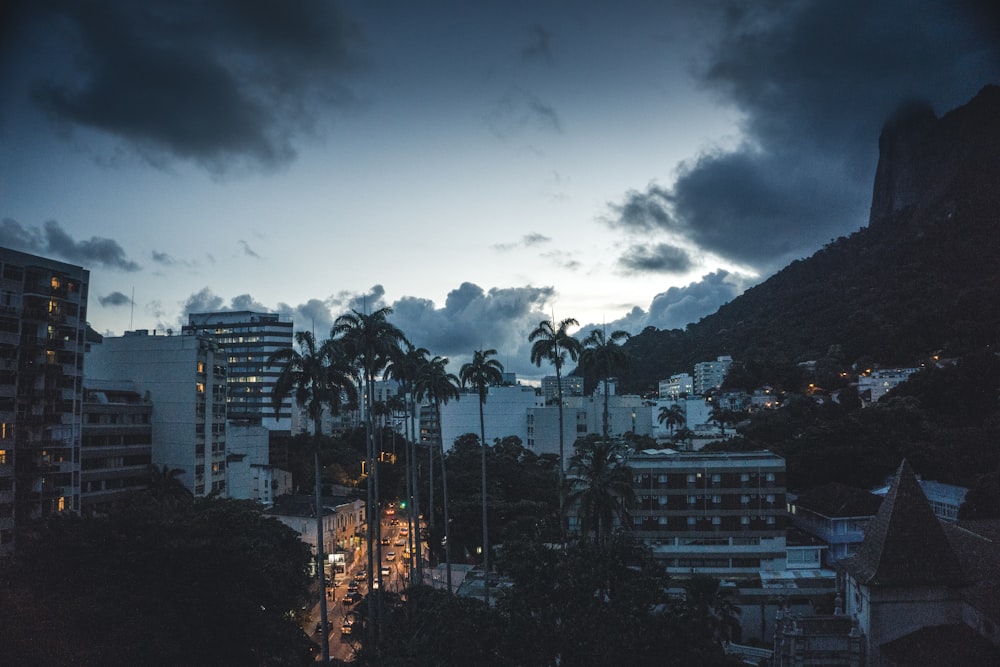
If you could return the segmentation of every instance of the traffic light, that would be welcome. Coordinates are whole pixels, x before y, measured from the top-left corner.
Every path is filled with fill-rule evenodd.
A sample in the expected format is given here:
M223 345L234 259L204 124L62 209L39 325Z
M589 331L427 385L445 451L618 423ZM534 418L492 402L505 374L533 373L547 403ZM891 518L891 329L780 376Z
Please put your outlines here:
M406 501L401 501L400 504L400 509L406 509L407 505Z

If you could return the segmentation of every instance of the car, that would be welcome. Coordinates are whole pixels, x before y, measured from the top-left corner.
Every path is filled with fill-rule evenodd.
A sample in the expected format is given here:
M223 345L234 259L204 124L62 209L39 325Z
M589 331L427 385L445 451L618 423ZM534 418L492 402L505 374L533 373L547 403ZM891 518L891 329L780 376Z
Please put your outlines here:
M351 605L355 604L361 600L363 596L357 591L349 592L344 598L344 605Z
M362 568L356 575L355 573L354 579L357 581L364 581L367 577L367 572L366 568Z
M358 582L352 582L348 587L347 592L350 593L357 593L359 590L359 586Z
M341 627L341 633L345 635L352 634L353 630L353 623L349 619L345 619Z
M395 540L394 545L394 546L399 547L404 547L406 544L406 540L402 537L400 537Z
M408 536L409 532L409 531L408 527L404 526L400 528L399 533L400 535L405 536L403 537Z
M397 554L393 551L388 551L385 555L385 559L390 562L394 561Z
M399 524L399 520L395 518L394 518L390 521L390 525L393 526L398 526Z
M382 537L384 538L381 538L380 542L382 546L389 546L390 542L390 538L386 537Z
M388 578L391 574L391 570L389 566L384 564L381 568L380 572L382 577L384 578Z

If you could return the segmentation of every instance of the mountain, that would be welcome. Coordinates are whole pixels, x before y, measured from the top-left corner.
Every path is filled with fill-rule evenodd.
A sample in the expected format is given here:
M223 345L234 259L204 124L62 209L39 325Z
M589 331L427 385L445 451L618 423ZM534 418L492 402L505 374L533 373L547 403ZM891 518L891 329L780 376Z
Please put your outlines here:
M805 360L831 359L844 364L873 362L885 365L909 364L937 352L951 356L994 344L1000 327L1000 86L986 86L967 104L937 118L927 105L907 104L886 122L879 140L880 155L875 179L869 225L847 237L838 238L807 259L798 260L683 331L648 329L625 343L634 369L621 377L624 390L643 393L674 373L689 372L694 363L729 354L738 361L790 368Z

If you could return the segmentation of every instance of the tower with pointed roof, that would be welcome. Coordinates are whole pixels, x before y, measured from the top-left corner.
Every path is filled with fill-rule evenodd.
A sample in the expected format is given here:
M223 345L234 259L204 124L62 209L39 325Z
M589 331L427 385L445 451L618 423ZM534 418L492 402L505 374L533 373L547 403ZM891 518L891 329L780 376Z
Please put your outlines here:
M960 589L966 582L958 559L908 463L904 459L880 509L870 526L858 552L840 563L844 576L844 600L846 613L857 618L859 628L865 637L867 665L880 664L883 645L926 627L962 623L962 603Z

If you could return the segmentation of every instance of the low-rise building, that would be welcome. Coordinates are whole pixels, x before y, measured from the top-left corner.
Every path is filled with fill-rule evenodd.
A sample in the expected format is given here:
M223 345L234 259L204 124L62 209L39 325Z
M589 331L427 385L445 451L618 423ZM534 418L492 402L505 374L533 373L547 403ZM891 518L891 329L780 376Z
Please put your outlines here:
M863 540L865 529L874 518L882 502L881 497L863 490L838 483L829 483L806 492L789 501L790 520L793 525L824 542L829 547L827 551L827 564L831 564L855 553Z
M640 503L631 512L633 535L650 546L653 555L674 575L702 573L727 577L756 574L761 571L777 571L786 569L786 537L785 460L769 451L736 453L677 452L669 450L644 450L629 457L628 463L633 473L634 489Z
M85 515L106 514L136 491L148 488L152 463L152 416L153 406L150 397L137 391L132 382L115 382L88 380L84 389L81 461L81 512Z

